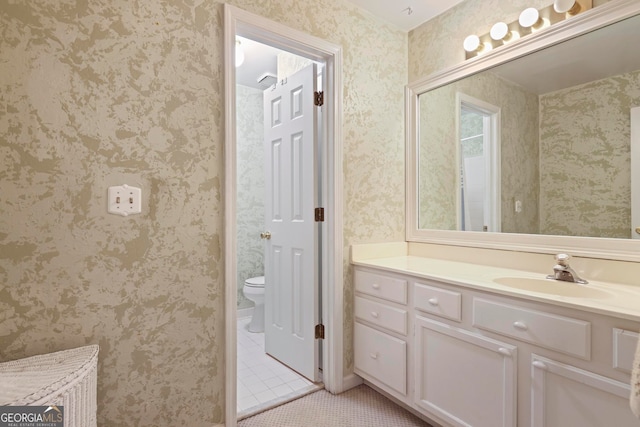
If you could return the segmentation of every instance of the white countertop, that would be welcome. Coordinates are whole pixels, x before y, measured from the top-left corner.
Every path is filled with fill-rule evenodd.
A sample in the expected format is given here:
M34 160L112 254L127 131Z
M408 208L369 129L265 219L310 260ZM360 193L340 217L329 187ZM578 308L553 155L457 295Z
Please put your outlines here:
M640 286L592 281L585 277L590 283L586 285L550 280L545 280L545 275L527 271L446 260L407 255L380 258L353 259L352 264L359 266L380 269L396 273L406 274L422 278L479 290L577 309L640 322ZM556 294L556 292L572 294L573 286L588 288L589 297L580 297ZM499 282L523 284L529 289L522 289Z

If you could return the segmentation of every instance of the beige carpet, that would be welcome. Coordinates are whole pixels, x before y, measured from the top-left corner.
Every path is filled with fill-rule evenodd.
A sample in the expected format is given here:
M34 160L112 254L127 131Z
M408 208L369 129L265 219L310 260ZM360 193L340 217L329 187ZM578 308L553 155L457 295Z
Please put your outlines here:
M339 395L333 395L323 389L291 402L243 420L238 423L239 427L331 427L400 427L429 426L429 424L421 420L365 385L364 384Z

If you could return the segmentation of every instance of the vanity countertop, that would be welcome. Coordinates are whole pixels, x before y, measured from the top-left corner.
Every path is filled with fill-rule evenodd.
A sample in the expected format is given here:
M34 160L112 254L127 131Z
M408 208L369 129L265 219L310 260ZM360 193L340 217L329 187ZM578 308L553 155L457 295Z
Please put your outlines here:
M577 309L640 322L640 286L594 281L589 280L587 285L549 280L545 280L545 275L527 271L462 262L407 255L380 258L352 259L352 265L380 269L395 273L405 274L459 286L571 308ZM572 286L589 287L590 297L580 297L554 294L554 288L570 290ZM518 288L499 283L501 282L534 283L540 291ZM550 293L545 291L548 284Z

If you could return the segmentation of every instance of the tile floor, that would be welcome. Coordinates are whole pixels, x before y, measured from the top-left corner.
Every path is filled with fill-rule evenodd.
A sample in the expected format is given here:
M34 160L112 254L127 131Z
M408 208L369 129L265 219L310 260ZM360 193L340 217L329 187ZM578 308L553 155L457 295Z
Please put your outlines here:
M278 404L297 396L322 387L321 385L316 385L271 357L265 353L264 333L251 333L246 329L251 317L238 319L237 332L238 347L237 352L237 376L238 380L237 389L237 409L239 418L252 412L256 408L269 407L271 403Z

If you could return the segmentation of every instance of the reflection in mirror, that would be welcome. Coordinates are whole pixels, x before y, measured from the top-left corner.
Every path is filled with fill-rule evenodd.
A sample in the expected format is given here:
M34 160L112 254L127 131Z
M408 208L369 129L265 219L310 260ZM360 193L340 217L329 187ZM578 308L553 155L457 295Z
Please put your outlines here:
M499 216L493 229L490 224L490 215L483 201L483 229L514 233L622 238L632 238L631 205L630 110L640 104L640 50L640 16L636 16L483 72L420 94L418 100L418 227L423 229L479 231L472 215L468 222L465 215L471 211L470 184L485 179L469 176L472 160L467 160L467 148L460 148L461 138L468 138L461 126L467 119L460 112L460 93L499 109L499 158L489 171L495 174L500 194L495 212ZM486 181L482 200L489 200L491 185Z
M500 154L490 171L499 181L495 186L500 195L500 203L495 209L496 215L502 214L493 230L507 232L537 233L538 227L537 202L538 196L538 169L535 164L538 154L537 97L491 73L485 72L419 95L419 114L420 118L419 147L420 156L419 173L419 228L446 230L461 230L456 221L456 198L458 194L456 151L456 93L463 93L499 110L499 125L500 143L495 144ZM522 212L516 216L513 212L516 200L521 202Z
M498 157L500 140L498 131L500 112L499 108L461 93L457 93L458 135L460 158L458 163L460 184L459 188L460 202L458 203L459 229L465 231L500 231L501 224L499 212L500 188L497 178L500 171L500 164Z

